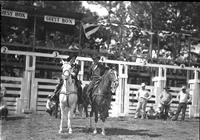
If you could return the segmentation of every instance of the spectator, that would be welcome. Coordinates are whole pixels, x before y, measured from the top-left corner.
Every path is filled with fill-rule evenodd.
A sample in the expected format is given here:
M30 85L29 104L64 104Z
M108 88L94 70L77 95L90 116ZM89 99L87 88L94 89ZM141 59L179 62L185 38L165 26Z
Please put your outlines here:
M150 119L155 119L156 117L156 112L153 107L153 105L151 105L149 110L147 112L147 118Z
M182 122L185 118L185 114L187 107L188 102L192 101L191 100L191 97L189 93L189 92L186 91L186 86L182 86L181 90L178 95L177 98L179 102L178 108L175 115L172 119L174 121L178 120L178 117L181 110L182 110L182 114L181 118Z
M146 106L147 102L151 97L149 93L145 88L146 87L145 83L142 83L141 85L141 89L139 89L136 95L136 97L138 101L136 112L136 113L134 118L137 119L138 117L138 115L141 109L142 109L142 115L141 115L142 117L140 118L144 119L146 112Z
M51 34L48 39L47 42L47 47L52 48L54 48L55 47L53 39L53 37L54 39L53 34Z
M168 116L169 108L170 110L170 105L172 101L172 96L170 92L169 91L170 88L169 87L165 87L160 97L161 111L160 116L161 114L160 118L166 120Z
M52 96L50 95L48 95L48 97L46 105L46 112L49 113L50 116L52 116L52 112L54 111L56 106L55 107L56 103L52 100Z
M22 40L22 44L28 44L28 28L26 28L21 32Z
M7 107L6 102L4 99L4 97L6 93L7 92L5 87L2 85L1 85L0 100L0 118L2 119L4 116L5 120L7 119L8 111Z
M161 104L159 104L157 109L155 110L156 114L156 118L159 119L160 119L161 109Z
M157 58L157 51L153 50L152 51L152 58Z
M177 111L169 110L168 115L170 120L171 119L174 117L174 116L176 112Z

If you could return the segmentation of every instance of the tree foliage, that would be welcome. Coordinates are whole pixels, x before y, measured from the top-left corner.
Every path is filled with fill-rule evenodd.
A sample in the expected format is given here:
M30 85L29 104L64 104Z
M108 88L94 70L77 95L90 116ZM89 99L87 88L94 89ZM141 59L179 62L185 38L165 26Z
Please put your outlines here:
M186 47L188 52L189 47L188 44L189 36L200 38L200 3L196 2L153 2L131 1L132 2L124 1L92 1L89 3L98 4L104 7L109 11L109 15L99 20L99 24L103 21L106 26L110 26L111 38L117 42L115 46L120 48L114 50L129 50L131 56L132 50L137 49L142 47L144 49L149 48L150 44L150 35L149 33L153 32L153 49L158 51L164 49L172 52L172 56L175 58L178 57L181 51L184 46ZM161 36L163 32L167 32L168 33ZM150 20L152 15L152 21ZM159 38L159 43L157 42Z
M127 57L127 52L131 56L135 50L140 49L142 50L147 49L149 50L150 42L150 34L153 33L153 49L158 51L164 49L172 52L173 57L176 58L180 53L185 46L188 52L188 44L189 36L200 38L200 3L196 2L172 2L132 1L88 1L88 3L99 5L107 9L110 14L104 17L99 17L97 13L93 12L83 7L81 1L37 1L42 6L50 9L57 9L61 10L65 12L80 12L85 14L85 16L82 20L83 24L88 23L100 24L102 25L98 32L93 35L90 40L88 40L82 36L83 42L90 42L91 46L95 45L99 46L106 43L112 53L121 53L126 52ZM34 1L14 1L14 2L23 4L28 5L33 4ZM8 1L1 1L2 6ZM97 38L101 40L100 42L96 42Z

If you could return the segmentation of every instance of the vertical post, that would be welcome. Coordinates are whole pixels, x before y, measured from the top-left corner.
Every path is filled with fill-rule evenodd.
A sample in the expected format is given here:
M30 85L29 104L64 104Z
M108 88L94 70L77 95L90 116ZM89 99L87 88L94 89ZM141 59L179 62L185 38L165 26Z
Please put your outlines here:
M30 75L29 68L30 62L30 58L27 54L26 59L26 64L25 68L24 77L22 81L22 85L20 99L18 99L17 104L18 107L16 108L20 108L17 111L17 113L21 113L27 110L29 110L29 99L30 83L29 85L30 79Z
M129 111L128 105L129 107L129 100L127 103L128 97L129 99L129 94L127 94L128 86L127 86L128 70L128 66L124 64L120 64L118 65L119 69L119 87L117 88L116 95L116 99L115 103L116 103L114 107L112 107L116 110L113 110L113 114L115 114L117 116L126 116L124 115L128 114L128 109ZM123 70L124 68L124 72Z
M194 79L189 80L189 82L188 82L190 86L190 93L192 96L192 105L189 106L189 115L190 119L192 117L200 117L200 80L198 76L199 73L196 69L194 72Z
M150 37L150 43L149 54L150 58L152 58L152 54L153 42L153 34L151 34ZM151 22L150 20L151 28L151 33L153 29L153 22L152 11L151 14Z
M38 112L37 111L37 102L38 88L38 81L34 80L33 84L32 85L31 95L30 104L30 110L34 113Z
M108 16L109 24L110 28L109 29L110 32L109 37L109 42L108 47L110 47L111 41L111 30L112 32L111 27L111 25L112 27L110 18L111 10L111 1L109 1L109 16L108 14L109 18Z
M34 82L35 74L35 70L36 56L31 56L27 55L26 58L26 64L24 76L22 83L22 89L21 93L22 91L20 98L17 102L18 106L20 106L20 108L17 112L19 113L24 112L28 113L32 110L30 110L31 106L31 100L34 88L32 85L33 80Z
M157 33L157 42L158 40L157 44L158 48L157 53L157 58L159 56L160 48L160 38L158 32Z
M191 58L191 38L189 38L189 51L188 58L189 68L191 64L190 56Z
M189 37L189 49L188 56L188 60L189 68L191 65L191 60L190 62L191 52L191 39ZM191 72L188 70L187 71L187 83L189 83L190 77ZM189 86L189 85L188 84L188 86Z
M128 65L124 65L125 70L124 71L124 76L123 74L124 78L124 97L125 95L124 100L124 113L126 117L129 113L129 104L130 104L129 100L130 98L129 93L130 89L128 85Z
M168 69L162 69L164 68L160 67L159 68L158 76L157 76L152 79L154 83L154 87L155 99L155 107L157 108L160 103L160 96L163 89L166 84L166 70ZM164 70L164 74L163 72Z
M83 81L84 69L84 61L83 60L79 61L81 62L81 68L78 75L79 75L79 80Z
M31 79L30 86L31 84L30 99L30 110L35 113L36 113L37 99L37 88L38 90L37 85L38 84L37 81L35 79L35 70L36 60L36 56L32 56L32 66L30 66L31 68Z
M82 54L82 45L81 47L82 39L82 22L80 20L79 31L79 56L81 52Z
M37 23L36 15L34 15L34 24L33 31L34 29L33 34L34 34L33 43L33 51L35 51L35 46L36 48L35 44L36 46L36 21ZM36 11L36 8L34 8L34 11Z

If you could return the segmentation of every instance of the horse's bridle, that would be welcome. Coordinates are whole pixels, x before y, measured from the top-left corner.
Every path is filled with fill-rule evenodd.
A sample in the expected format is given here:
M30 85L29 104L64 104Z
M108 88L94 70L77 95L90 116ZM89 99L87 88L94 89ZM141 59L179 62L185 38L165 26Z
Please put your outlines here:
M119 82L118 78L114 79L116 80L112 80L111 87L111 91L114 92L112 90L116 91L117 86L118 88ZM116 73L115 76L116 77L117 77ZM111 70L114 71L115 73L115 70Z
M65 80L67 76L68 77L71 75L70 70L65 70L62 75L65 77ZM69 75L65 75L66 71L68 74Z

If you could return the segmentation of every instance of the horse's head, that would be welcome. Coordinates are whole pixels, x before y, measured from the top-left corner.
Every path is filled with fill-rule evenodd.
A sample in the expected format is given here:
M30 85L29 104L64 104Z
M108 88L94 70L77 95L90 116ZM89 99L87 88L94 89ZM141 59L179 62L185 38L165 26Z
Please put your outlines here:
M65 80L69 79L71 74L71 66L69 62L65 62L63 61L62 69L62 73L64 77Z
M110 69L109 72L109 77L111 81L111 92L115 93L118 86L119 85L118 78L116 70Z

